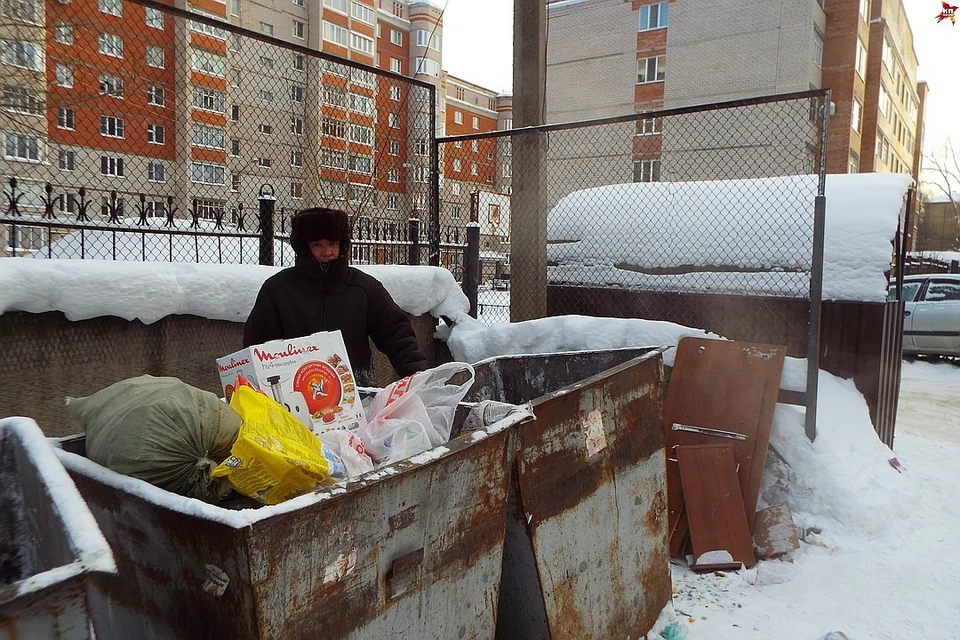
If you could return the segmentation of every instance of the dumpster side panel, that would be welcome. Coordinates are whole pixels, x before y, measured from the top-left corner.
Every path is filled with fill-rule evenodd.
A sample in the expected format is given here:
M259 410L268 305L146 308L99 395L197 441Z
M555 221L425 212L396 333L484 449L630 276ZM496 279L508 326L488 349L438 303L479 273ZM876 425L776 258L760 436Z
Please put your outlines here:
M117 575L97 577L91 597L91 610L97 637L101 640L156 640L225 637L256 638L253 601L248 584L248 565L246 555L246 530L238 530L217 522L170 510L71 470L71 475L113 550L118 570ZM210 578L222 579L224 575L229 580L222 594L217 596Z
M531 537L551 638L578 638L643 637L671 597L666 518L665 458L662 427L662 363L659 355L628 363L533 402L537 420L519 428L517 466L520 501Z
M467 438L449 443L450 454L378 480L373 486L350 482L345 492L322 502L320 512L289 515L261 523L251 542L251 568L259 605L262 638L491 638L495 628L510 469L506 448L509 429L486 437Z

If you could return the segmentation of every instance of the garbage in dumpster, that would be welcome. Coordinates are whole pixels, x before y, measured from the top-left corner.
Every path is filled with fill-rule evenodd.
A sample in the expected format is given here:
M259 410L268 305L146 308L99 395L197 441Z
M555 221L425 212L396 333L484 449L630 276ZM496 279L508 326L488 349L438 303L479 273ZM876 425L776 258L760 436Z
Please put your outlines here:
M229 402L234 391L236 376L241 375L267 393L311 431L318 433L331 429L355 429L363 424L364 416L353 372L340 330L329 332L318 332L305 337L273 341L249 347L217 359L217 364L224 395Z
M322 443L340 456L345 467L347 477L353 477L373 470L374 465L364 446L362 439L359 434L349 430L331 430L316 435Z
M248 385L240 384L233 390L230 405L243 419L238 436L227 458L211 472L214 477L227 479L238 492L268 505L274 505L312 490L317 487L331 484L345 477L345 467L340 457L326 446L280 404Z
M375 396L368 410L366 425L359 430L371 459L378 463L397 461L446 443L449 439L455 412L458 404L474 382L474 369L469 363L451 362L412 375L390 384ZM460 384L447 384L462 371L470 375Z
M176 378L144 375L115 383L87 397L67 399L67 411L80 422L86 434L86 452L91 460L115 471L138 478L173 492L216 504L231 492L229 482L212 478L209 472L227 457L240 429L241 417L212 393L195 388Z

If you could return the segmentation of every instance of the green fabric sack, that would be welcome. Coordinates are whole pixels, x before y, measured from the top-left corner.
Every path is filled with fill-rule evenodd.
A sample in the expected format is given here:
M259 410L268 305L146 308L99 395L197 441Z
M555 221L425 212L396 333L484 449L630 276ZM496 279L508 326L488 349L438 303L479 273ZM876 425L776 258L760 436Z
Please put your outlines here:
M86 452L89 459L117 472L144 480L163 489L216 504L230 493L231 488L226 478L211 478L210 471L227 458L238 435L241 417L214 394L193 387L176 378L144 375L115 383L88 397L67 399L67 411L81 423L86 434Z

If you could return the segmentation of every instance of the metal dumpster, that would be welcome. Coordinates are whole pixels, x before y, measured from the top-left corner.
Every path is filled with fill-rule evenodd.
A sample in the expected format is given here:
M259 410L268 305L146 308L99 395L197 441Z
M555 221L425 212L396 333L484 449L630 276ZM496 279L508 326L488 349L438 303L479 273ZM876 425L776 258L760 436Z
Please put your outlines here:
M643 638L672 595L668 552L664 440L662 431L663 387L662 349L625 349L620 350L496 358L476 365L476 381L467 398L473 400L492 399L515 403L531 397L536 420L514 429L515 464L507 526L497 628L498 638Z
M70 640L91 637L88 611L87 588L92 575L114 572L115 567L110 549L65 471L36 423L26 418L0 419L0 639L51 638Z
M99 639L276 638L377 638L398 635L413 638L481 638L494 636L510 467L507 456L509 428L531 416L522 412L413 458L272 507L231 510L201 503L105 469L83 457L83 436L62 438L60 455L115 551L118 575L98 581L93 598L94 625Z

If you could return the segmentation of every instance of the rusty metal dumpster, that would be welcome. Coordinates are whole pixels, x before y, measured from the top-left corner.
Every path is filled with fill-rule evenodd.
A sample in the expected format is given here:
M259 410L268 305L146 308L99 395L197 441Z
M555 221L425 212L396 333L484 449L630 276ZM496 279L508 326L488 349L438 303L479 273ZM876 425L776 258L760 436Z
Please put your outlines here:
M620 350L496 358L476 365L477 380L467 398L518 402L531 397L536 420L514 429L515 467L507 525L497 629L499 638L643 638L671 597L667 527L665 461L662 427L663 374L661 349Z
M110 549L50 445L34 421L24 418L0 419L0 639L49 638L72 640L91 637L88 607L87 588L92 575L116 571Z
M506 457L509 428L531 416L523 411L476 433L469 434L413 458L276 506L236 511L199 503L103 468L83 457L83 437L62 438L62 459L113 547L119 575L98 582L93 603L95 628L99 639L276 638L375 638L399 635L414 638L480 638L493 636L500 575L510 466Z

